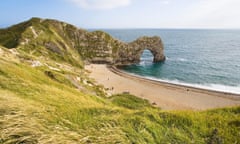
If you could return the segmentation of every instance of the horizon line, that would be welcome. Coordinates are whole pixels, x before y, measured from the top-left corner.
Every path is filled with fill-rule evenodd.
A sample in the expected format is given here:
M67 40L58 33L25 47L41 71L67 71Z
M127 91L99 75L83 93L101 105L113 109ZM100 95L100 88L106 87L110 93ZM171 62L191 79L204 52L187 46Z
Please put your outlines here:
M151 28L147 27L147 28L142 27L141 29L141 27L137 28L130 28L132 27L124 28L119 28L115 27L117 28L85 28L83 29L92 30L96 30L100 29L101 30L106 30L104 29L109 30L139 30L143 29L150 30L159 29L174 30L240 30L240 28L196 28L198 27L194 28L185 28L187 27L180 28L182 27L170 28L165 27L159 28ZM84 28L82 27L77 27L80 28Z
M164 29L168 30L170 29L175 30L173 29L178 30L240 30L240 27L230 28L232 27L188 27L190 28L186 27L107 27L109 28L105 27L85 27L77 25L74 25L77 27L82 29L93 30L98 30L96 29L104 30L102 29L111 30L116 30L114 29L123 30L128 30L133 29L131 30L137 29L135 30L144 29L148 30L147 29L151 30L152 28L152 30L157 29ZM19 24L17 23L13 24L0 24L0 29L2 29L10 27L16 24ZM20 21L19 23L21 23ZM69 24L71 24L70 22Z
M186 27L151 27L153 28L149 27L134 27L136 28L132 27L113 27L109 28L105 27L85 27L77 26L77 25L75 26L81 29L92 30L139 30L143 29L148 30L160 29L171 30L240 30L240 26L239 28L217 28L217 27L215 28L211 27L207 28L193 27L188 28ZM3 24L1 25L0 23L0 29L3 29L8 28L16 24Z

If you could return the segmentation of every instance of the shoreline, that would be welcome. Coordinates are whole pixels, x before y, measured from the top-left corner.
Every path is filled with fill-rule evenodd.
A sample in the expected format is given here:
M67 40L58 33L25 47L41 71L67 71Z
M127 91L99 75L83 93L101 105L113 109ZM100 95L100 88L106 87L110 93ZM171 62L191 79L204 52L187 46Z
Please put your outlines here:
M93 78L99 84L103 85L107 89L109 94L129 93L141 98L146 99L151 103L162 109L167 110L202 110L218 108L236 106L240 106L240 95L236 94L221 92L193 87L164 82L148 79L138 76L133 75L111 66L95 64L91 64L84 67L90 72L90 78Z
M190 90L203 93L214 95L218 97L222 97L231 99L236 100L240 100L240 94L235 93L231 92L220 91L211 89L204 88L191 86L192 85L178 84L177 84L165 81L150 79L136 75L129 73L126 72L116 67L112 66L108 67L108 69L115 73L124 77L126 77L138 79L143 81L147 81L153 83L157 85L164 85L168 87L170 87L182 89Z

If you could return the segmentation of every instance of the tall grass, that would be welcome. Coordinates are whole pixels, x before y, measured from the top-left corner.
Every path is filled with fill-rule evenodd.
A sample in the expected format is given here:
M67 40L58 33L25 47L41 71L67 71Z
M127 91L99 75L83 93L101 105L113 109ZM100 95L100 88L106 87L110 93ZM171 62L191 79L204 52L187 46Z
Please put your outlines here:
M82 89L76 88L66 76L79 77L82 79L88 79L84 74L80 75L83 70L77 67L71 67L78 72L71 72L67 69L61 68L61 71L55 71L50 69L46 66L32 68L27 62L13 61L6 56L0 56L0 143L137 143L141 144L148 143L204 143L212 144L217 143L240 143L240 107L217 109L205 111L164 111L151 105L147 101L128 94L123 94L115 95L109 98L104 97L102 93L98 94L100 90L95 85L91 87L79 81L78 85L82 85ZM42 61L50 64L55 62L47 61Z

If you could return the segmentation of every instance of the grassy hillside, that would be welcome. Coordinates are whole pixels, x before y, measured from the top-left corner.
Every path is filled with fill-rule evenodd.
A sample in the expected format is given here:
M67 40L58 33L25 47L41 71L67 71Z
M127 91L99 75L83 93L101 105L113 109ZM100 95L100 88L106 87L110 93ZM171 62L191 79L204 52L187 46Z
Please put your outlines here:
M30 20L32 21L21 22L23 23L17 24L15 25L6 29L0 29L0 44L8 48L13 48L17 46L19 42L20 37L21 39L21 34L30 26L35 22L35 19Z
M80 68L64 63L59 64L52 60L38 62L42 65L34 66L33 61L27 61L21 57L24 54L1 47L0 52L0 143L140 143L138 144L147 143L240 143L240 107L213 110L197 112L187 111L163 111L157 108L152 107L148 102L130 95L119 94L109 98L105 97L104 91L101 86L96 86L87 76L87 72ZM30 57L26 52L26 56Z
M131 144L158 143L204 143L214 144L229 143L240 143L240 107L228 108L204 111L165 111L154 107L145 100L126 94L122 94L106 97L105 91L102 86L95 85L93 80L88 77L88 72L84 70L83 58L74 47L72 44L71 34L76 30L74 26L52 21L50 23L46 21L39 24L40 19L33 19L29 22L25 22L5 30L0 30L0 143L8 144L13 143L111 143L127 143Z
M113 38L108 34L104 32L100 31L89 32L85 30L76 27L70 24L56 20L48 19L33 18L29 20L12 26L6 29L0 29L0 45L10 49L17 48L32 55L40 57L47 57L55 61L61 62L66 61L72 65L82 67L83 65L82 60L89 62L94 61L102 61L111 63L112 59L116 57L117 50L121 43Z

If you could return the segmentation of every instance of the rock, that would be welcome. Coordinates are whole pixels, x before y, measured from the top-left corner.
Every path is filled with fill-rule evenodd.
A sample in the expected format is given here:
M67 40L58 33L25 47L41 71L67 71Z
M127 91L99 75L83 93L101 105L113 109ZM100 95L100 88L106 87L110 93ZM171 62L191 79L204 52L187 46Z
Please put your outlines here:
M51 42L47 42L46 44L45 42L45 47L51 51L61 55L63 55L63 51L61 51L61 50L55 43Z
M122 64L126 65L140 62L140 58L144 50L146 49L150 50L154 57L153 62L160 62L165 60L165 58L163 50L163 44L160 38L160 37L155 36L153 37L142 37L130 43L124 45L126 46L122 49L119 49L119 57L117 58L115 63L120 65Z
M53 67L49 66L48 65L49 69L56 71L62 71L60 69Z
M81 78L80 77L76 77L76 78L79 83L81 80Z
M130 94L130 92L129 91L125 91L121 94Z
M157 103L156 102L152 102L152 105L157 105Z
M84 79L83 82L84 85L87 85L87 83L88 85L87 80Z
M38 67L43 65L41 62L36 60L37 61L32 61L31 64L32 67Z
M160 37L156 36L152 37L142 37L130 43L125 43L114 39L109 35L103 32L98 31L93 34L89 37L88 38L88 43L82 44L80 44L89 48L83 49L81 51L81 55L84 55L85 58L92 63L103 64L123 65L127 65L136 63L140 62L140 58L144 50L147 49L151 51L154 57L153 62L160 62L165 60L164 52L163 51L164 49L163 44Z

